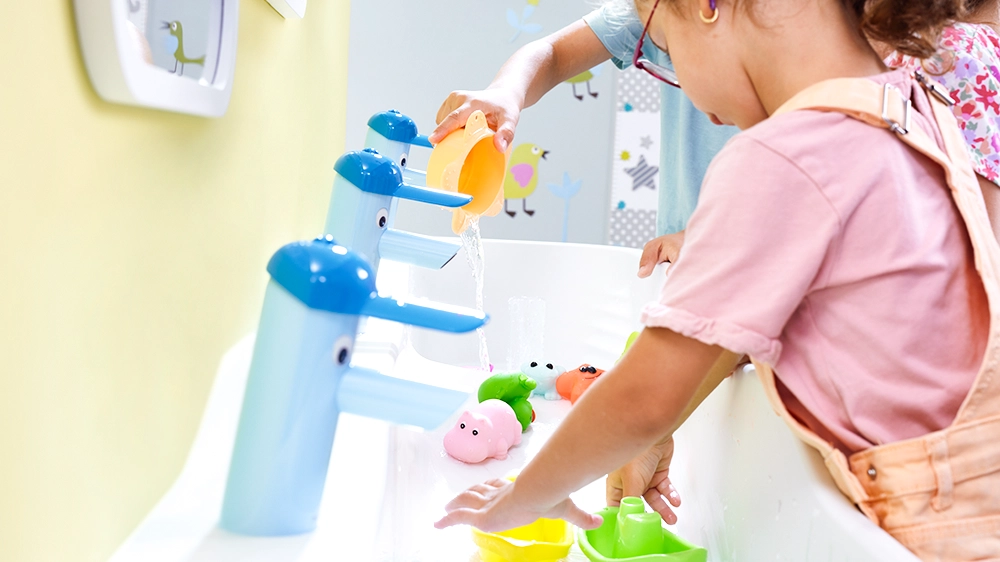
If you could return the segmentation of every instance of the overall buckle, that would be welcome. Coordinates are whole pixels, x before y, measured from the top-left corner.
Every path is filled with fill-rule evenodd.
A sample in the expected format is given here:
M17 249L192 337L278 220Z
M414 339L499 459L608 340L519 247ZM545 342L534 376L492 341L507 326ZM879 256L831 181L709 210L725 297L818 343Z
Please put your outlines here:
M911 110L912 104L908 98L903 98L901 91L893 85L886 83L883 88L883 95L881 117L893 132L900 135L905 135L909 133L911 121ZM903 124L895 120L891 117L889 111L890 91L894 91L902 101L903 105Z
M928 79L920 69L916 69L913 73L914 78L932 95L947 106L951 107L956 104L950 96L947 90L938 83Z

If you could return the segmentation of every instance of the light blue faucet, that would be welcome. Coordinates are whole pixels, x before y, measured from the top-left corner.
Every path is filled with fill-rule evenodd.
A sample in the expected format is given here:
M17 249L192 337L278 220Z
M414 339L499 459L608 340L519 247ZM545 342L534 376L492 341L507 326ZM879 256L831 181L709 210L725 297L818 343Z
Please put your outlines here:
M234 448L220 524L223 529L246 535L269 536L305 533L314 530L340 412L346 412L429 429L439 426L458 409L468 396L464 393L403 380L351 365L352 350L361 316L371 316L417 326L458 333L471 331L484 325L489 318L476 310L413 304L377 295L373 268L356 253L338 245L330 235L284 246L275 253L266 268L272 277L267 288ZM355 462L359 459L343 459L339 462Z
M393 229L398 200L405 199L452 208L462 207L472 201L470 196L425 187L426 173L407 168L407 159L412 146L432 147L425 136L419 135L414 121L396 111L378 113L370 119L365 150L347 153L338 160L335 167L337 173L329 205L325 231L346 246L362 254L377 272L382 258L434 269L442 268L455 256L461 245L456 242L437 239Z
M368 130L365 140L365 147L374 149L398 164L406 182L415 185L426 185L425 180L426 174L421 171L412 169L408 166L409 154L414 146L433 148L427 136L418 134L417 126L412 119L396 110L390 110L373 115L368 122Z

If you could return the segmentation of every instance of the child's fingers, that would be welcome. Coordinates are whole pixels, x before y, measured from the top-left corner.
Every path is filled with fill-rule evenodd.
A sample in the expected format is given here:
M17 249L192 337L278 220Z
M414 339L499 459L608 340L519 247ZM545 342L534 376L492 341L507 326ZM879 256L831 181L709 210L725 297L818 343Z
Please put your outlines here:
M500 123L494 138L495 148L501 153L505 152L512 142L513 140L516 123L512 120L508 119Z
M480 512L477 510L466 508L460 508L450 512L434 524L435 528L442 529L455 525L464 524L476 526L477 521L479 520Z
M449 511L461 508L474 508L478 509L487 503L488 499L483 493L469 489L461 493L450 501L445 507L446 511Z
M465 91L452 91L439 108L435 118L435 123L440 124L451 113L456 109L462 106L466 101L468 97Z
M641 278L646 278L652 273L657 263L657 259L660 253L660 244L659 240L652 240L644 246L643 252L640 258L640 265L638 275Z
M467 105L463 105L448 114L439 124L435 130L429 135L428 140L432 143L437 143L453 131L462 127L465 123L471 113L471 108Z
M612 483L611 476L606 479L606 502L609 507L615 507L620 505L620 502L623 497L622 489L616 485Z
M567 499L563 503L562 509L558 517L585 530L590 530L598 528L603 524L603 520L600 516L587 512L575 505L572 501Z
M677 517L666 502L664 500L658 489L654 488L646 492L643 496L652 509L661 515L664 521L669 524L675 524L677 521Z

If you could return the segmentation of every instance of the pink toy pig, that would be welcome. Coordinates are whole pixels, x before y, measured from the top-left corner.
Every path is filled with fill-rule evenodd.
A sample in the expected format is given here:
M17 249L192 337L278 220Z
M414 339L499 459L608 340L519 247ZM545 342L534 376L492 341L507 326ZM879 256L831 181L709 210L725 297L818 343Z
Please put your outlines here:
M520 444L521 440L522 427L510 405L498 399L488 399L463 413L456 424L444 437L444 446L447 453L454 458L466 463L478 463L488 458L505 459L510 447Z

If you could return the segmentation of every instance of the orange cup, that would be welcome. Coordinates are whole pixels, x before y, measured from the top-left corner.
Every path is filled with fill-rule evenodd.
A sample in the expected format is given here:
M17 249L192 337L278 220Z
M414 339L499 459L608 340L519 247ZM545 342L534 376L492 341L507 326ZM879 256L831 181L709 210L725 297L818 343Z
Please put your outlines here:
M464 128L452 132L433 148L427 167L426 186L471 195L474 199L465 206L453 210L452 230L459 235L467 229L471 221L481 216L497 216L503 207L503 184L510 152L509 147L506 153L499 153L493 145L494 132L489 128L484 112L477 110L470 115Z

